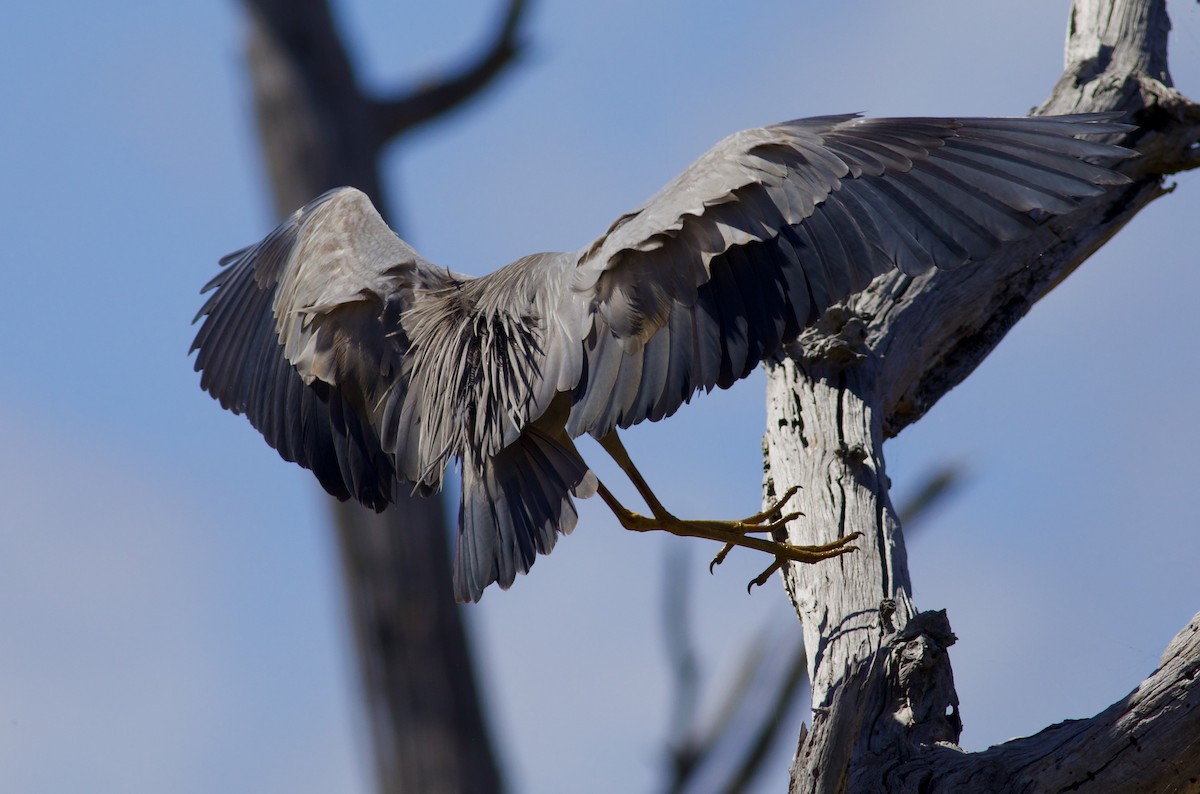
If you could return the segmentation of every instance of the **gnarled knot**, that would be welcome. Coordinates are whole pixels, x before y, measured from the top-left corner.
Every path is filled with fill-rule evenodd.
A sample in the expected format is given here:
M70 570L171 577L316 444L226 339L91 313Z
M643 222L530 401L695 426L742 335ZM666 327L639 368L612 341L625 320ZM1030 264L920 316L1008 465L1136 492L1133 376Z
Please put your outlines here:
M949 659L945 650L957 640L950 627L944 610L918 613L890 641L890 677L894 692L895 704L893 712L896 719L908 729L919 743L947 742L957 744L962 727L958 700Z
M873 319L873 315L852 310L842 306L836 306L829 309L787 349L788 355L802 362L820 362L825 364L846 367L865 359L870 353L867 341L869 324Z

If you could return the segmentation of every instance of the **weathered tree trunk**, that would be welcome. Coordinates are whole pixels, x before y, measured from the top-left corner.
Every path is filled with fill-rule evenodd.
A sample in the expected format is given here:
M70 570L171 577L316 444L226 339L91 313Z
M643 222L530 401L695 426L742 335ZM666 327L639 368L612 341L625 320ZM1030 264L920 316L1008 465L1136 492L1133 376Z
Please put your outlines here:
M355 504L331 502L342 556L347 604L354 628L365 704L373 743L380 792L495 792L503 789L483 716L469 649L450 583L450 561L444 511L439 500L401 495L393 508L378 515ZM388 215L377 168L381 149L394 137L459 105L490 83L516 55L515 30L525 5L522 0L512 0L492 46L470 68L445 80L427 82L420 91L393 98L373 98L362 93L324 0L245 0L250 23L249 56L258 122L278 213L282 217L333 186L352 185L364 191Z
M960 270L885 277L829 315L769 368L765 500L801 483L798 506L807 518L788 527L791 542L809 545L861 530L860 551L821 565L788 567L784 579L804 631L813 691L813 725L801 742L792 773L793 792L892 791L1200 791L1200 614L1170 645L1159 670L1136 691L1093 719L1062 724L980 753L966 754L957 747L961 726L946 648L955 641L944 613L919 613L913 604L902 532L888 493L882 442L919 418L946 392L968 375L1027 311L1147 204L1164 193L1163 176L1200 165L1194 145L1200 135L1200 109L1172 89L1166 59L1167 18L1164 0L1076 0L1072 9L1064 75L1039 113L1124 110L1139 128L1124 141L1143 155L1122 168L1134 181L1068 216L1058 218L1039 234L992 259Z

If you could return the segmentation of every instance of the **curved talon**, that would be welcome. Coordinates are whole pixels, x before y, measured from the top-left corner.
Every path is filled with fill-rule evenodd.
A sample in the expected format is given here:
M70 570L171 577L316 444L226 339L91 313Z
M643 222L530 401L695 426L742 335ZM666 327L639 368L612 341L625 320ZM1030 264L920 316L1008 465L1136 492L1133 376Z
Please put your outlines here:
M733 543L726 543L720 551L713 558L709 565L709 573L712 575L716 566L722 564L729 552L733 549L734 545Z
M747 584L747 593L750 594L753 587L764 585L771 576L783 567L784 561L782 558L776 558L775 562Z
M777 509L787 502L801 489L801 485L797 484L789 488L785 493L782 498L778 499L775 505Z
M782 568L787 561L811 563L840 556L857 550L858 546L850 545L852 541L863 536L863 532L855 531L833 542L817 546L793 546L789 544L777 544L794 555L804 555L804 559L782 553L776 557L775 562L747 584L747 594L751 593L753 587L764 585L770 577ZM733 544L727 544L727 548L718 556L723 558Z

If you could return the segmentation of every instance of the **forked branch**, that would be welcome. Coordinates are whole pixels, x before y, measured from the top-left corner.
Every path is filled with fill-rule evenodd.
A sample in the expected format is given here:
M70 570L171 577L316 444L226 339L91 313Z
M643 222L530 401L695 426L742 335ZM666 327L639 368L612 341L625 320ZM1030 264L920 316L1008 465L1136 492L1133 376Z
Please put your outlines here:
M1164 0L1076 0L1072 13L1065 71L1040 113L1123 111L1139 129L1122 141L1142 155L1122 167L1133 182L1052 223L1034 237L977 266L913 277L896 274L881 279L804 335L786 358L769 367L766 497L803 483L801 510L810 520L790 526L791 543L811 544L861 530L860 552L821 566L792 566L784 579L804 629L814 703L813 723L793 767L792 791L1043 791L1092 787L1096 791L1154 791L1195 785L1200 776L1200 754L1194 744L1200 731L1195 682L1200 656L1196 619L1173 643L1162 667L1133 694L1091 720L1060 725L978 754L959 750L956 703L946 650L954 638L940 613L918 613L913 605L902 533L889 498L882 443L902 430L970 373L1029 309L1150 202L1166 193L1165 176L1196 167L1200 122L1198 107L1173 89L1166 61L1167 16Z

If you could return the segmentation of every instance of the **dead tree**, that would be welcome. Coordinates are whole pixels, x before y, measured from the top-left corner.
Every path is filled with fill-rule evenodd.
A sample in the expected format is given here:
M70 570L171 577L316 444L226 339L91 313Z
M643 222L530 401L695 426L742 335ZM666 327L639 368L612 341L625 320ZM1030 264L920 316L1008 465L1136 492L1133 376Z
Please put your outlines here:
M947 390L967 376L1026 311L1146 204L1164 193L1163 176L1196 166L1200 112L1171 88L1166 58L1167 19L1164 0L1077 0L1073 10L1065 74L1040 112L1124 110L1141 129L1128 142L1144 155L1127 167L1134 183L1082 211L1052 223L1046 232L982 265L954 272L883 278L807 334L769 368L768 498L794 484L829 483L831 487L802 491L809 520L793 528L793 542L816 542L803 534L813 527L865 531L864 549L834 565L795 568L785 578L804 629L815 704L813 727L801 743L791 786L797 791L966 790L1185 790L1200 778L1200 716L1194 684L1200 664L1200 616L1169 647L1160 670L1135 692L1092 720L1067 723L979 754L958 750L957 702L945 649L954 639L943 613L918 613L912 602L902 536L887 490L881 443L921 417ZM488 790L500 787L460 626L449 596L445 541L437 501L406 505L407 526L344 507L340 534L383 790ZM362 92L322 1L248 0L256 103L280 213L291 210L331 185L355 184L382 201L376 158L385 141L470 97L511 62L522 3L513 1L489 51L462 73L410 95L381 99Z
M380 792L496 792L503 787L482 713L469 647L451 590L447 526L440 500L401 495L393 509L378 515L357 505L331 502L342 559L347 602L355 633L364 698L374 749ZM324 0L245 0L249 21L249 60L257 118L278 214L282 217L331 187L353 185L364 191L388 215L379 173L380 152L395 137L453 110L491 84L518 55L517 29L525 8L524 0L510 0L491 42L474 61L455 73L422 84L418 90L389 96L368 95L361 87Z
M1037 113L1122 111L1140 128L1123 142L1142 154L1122 168L1134 181L1079 211L1051 222L1041 233L974 267L913 277L897 273L881 278L811 329L768 369L765 500L799 483L805 521L790 526L790 542L806 545L828 539L833 526L842 534L861 530L860 551L827 565L790 566L784 581L804 630L813 695L812 727L802 736L792 773L792 792L971 791L1200 791L1200 614L1193 618L1166 650L1158 670L1133 692L1091 719L1063 723L976 754L957 747L961 725L947 650L955 640L944 612L919 612L913 603L903 537L889 494L881 444L921 417L940 397L969 374L1028 310L1150 202L1168 192L1164 177L1199 165L1200 109L1173 89L1167 65L1168 18L1164 0L1075 0L1071 13L1064 74Z

